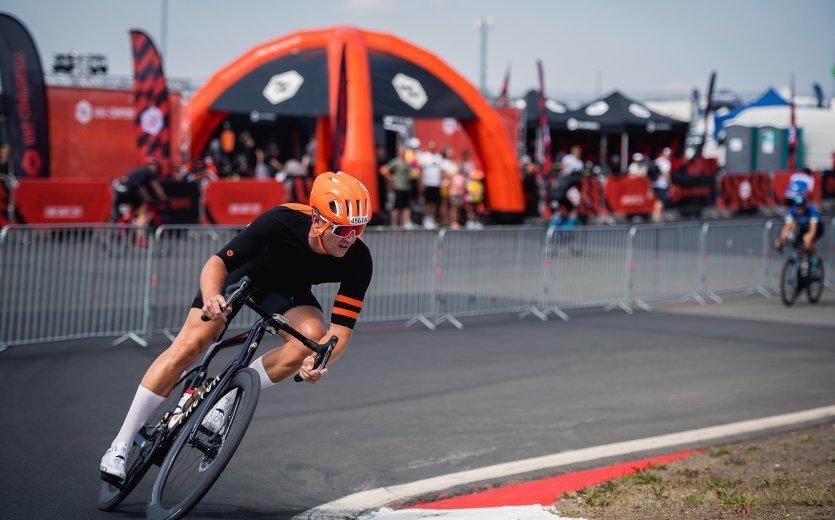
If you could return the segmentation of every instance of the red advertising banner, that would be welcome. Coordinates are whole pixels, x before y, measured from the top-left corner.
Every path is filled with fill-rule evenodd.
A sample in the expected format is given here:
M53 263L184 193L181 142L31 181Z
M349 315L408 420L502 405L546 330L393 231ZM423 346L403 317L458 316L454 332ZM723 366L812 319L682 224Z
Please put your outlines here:
M791 176L793 172L787 171L783 171L781 172L774 172L772 179L773 200L779 203L782 201ZM821 199L823 185L821 175L817 172L812 172L814 183L813 193L811 199L814 203L819 203Z
M217 181L208 183L204 192L205 218L208 224L229 225L247 225L256 217L268 209L286 202L287 195L283 184L270 180L243 179L235 181Z
M613 177L608 179L605 185L605 198L613 214L620 215L638 215L651 213L656 199L649 180L645 177L625 176L627 177Z
M132 90L95 89L51 86L47 88L51 145L50 177L55 178L93 178L111 180L122 176L138 165L134 120L133 94ZM178 128L180 119L180 95L176 93L170 96L172 128ZM176 158L179 144L178 132L171 132L171 155Z
M585 199L588 203L588 206L581 206L578 210L578 214L586 216L596 216L607 215L608 212L606 208L605 192L603 186L596 176L584 177L582 188L582 193Z
M766 206L773 206L771 179L766 172L753 172L751 173L731 173L723 175L720 184L720 192L717 207L721 210L741 211L754 210Z
M111 184L106 181L91 179L61 180L31 179L21 179L15 190L15 217L18 224L66 224L107 222L110 218L112 203L112 195Z

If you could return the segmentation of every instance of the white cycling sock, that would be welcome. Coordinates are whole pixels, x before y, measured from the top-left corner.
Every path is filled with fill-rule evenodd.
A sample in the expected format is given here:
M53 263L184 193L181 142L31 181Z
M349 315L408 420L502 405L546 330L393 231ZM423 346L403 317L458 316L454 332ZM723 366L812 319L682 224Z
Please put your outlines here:
M276 383L271 380L267 374L264 367L263 362L263 356L261 356L252 363L249 367L254 369L258 372L260 379L262 389L275 385Z
M131 445L136 434L142 426L153 414L165 400L166 398L158 395L141 385L139 385L135 396L122 426L113 443L114 444L121 442Z

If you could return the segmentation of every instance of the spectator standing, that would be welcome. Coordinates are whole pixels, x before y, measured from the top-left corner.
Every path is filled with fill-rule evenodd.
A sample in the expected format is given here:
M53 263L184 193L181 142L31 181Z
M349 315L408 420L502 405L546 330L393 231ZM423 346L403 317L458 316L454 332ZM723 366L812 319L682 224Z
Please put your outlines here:
M0 147L0 175L7 176L11 176L11 148L9 144L5 144Z
M454 157L454 151L449 147L445 147L442 154L441 169L442 175L440 195L441 194L440 210L439 212L441 225L447 226L452 224L451 211L451 203L450 199L451 193L451 185L453 177L459 172L460 168Z
M540 194L539 183L537 178L539 167L536 162L529 160L523 163L523 178L522 180L525 203L525 217L535 217L539 216L539 204Z
M652 219L655 222L661 222L664 208L668 205L669 197L669 190L671 183L671 171L672 167L671 158L671 152L670 148L665 147L659 156L655 159L653 164L647 169L647 174L652 184L652 187L656 197L653 208Z
M375 152L375 163L377 175L377 182L378 198L380 206L384 211L381 211L382 219L386 219L385 215L392 210L393 196L390 180L383 172L383 168L389 161L386 151L385 146L377 146Z
M449 226L457 230L461 225L462 211L464 207L467 190L467 185L468 179L461 168L456 168L450 181L449 198Z
M480 229L483 227L479 219L479 215L483 212L483 208L485 188L483 183L484 175L482 171L474 168L470 174L467 184L467 192L465 197L467 209L467 222L466 227L469 229Z
M403 227L409 229L414 227L411 214L411 166L407 160L407 147L401 146L398 151L398 156L393 159L384 165L380 167L380 174L386 177L388 184L392 187L393 197L393 201L390 213L390 222L393 227Z
M423 202L423 226L427 229L436 229L438 226L438 212L441 199L440 191L442 176L441 163L443 159L441 155L437 152L437 144L433 141L427 142L427 150L418 154L418 160L421 170L421 179Z
M279 172L283 172L285 167L284 163L280 159L280 149L277 143L273 142L269 142L267 146L266 157L266 162L270 170L271 177L275 177Z
M266 161L266 154L262 148L257 148L254 150L255 154L255 161L253 169L254 177L260 180L265 180L272 179L274 175L271 175L271 169Z
M632 157L633 161L629 165L628 170L628 174L632 176L638 176L647 177L647 167L645 163L644 157L642 153L635 153Z
M578 145L574 145L570 147L570 152L564 156L560 162L561 168L560 175L568 175L576 171L582 171L584 167L583 162L581 157L582 153L582 148Z

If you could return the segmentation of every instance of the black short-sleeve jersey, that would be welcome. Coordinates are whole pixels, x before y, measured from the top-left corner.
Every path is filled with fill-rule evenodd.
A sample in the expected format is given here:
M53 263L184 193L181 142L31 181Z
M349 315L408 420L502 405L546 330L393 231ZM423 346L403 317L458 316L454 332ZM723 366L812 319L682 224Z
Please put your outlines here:
M216 254L224 263L228 272L241 269L244 275L250 276L260 292L283 291L308 288L312 285L331 282L340 284L333 307L331 322L353 328L362 306L364 297L371 280L373 266L369 249L363 241L357 239L342 258L314 252L307 241L312 223L310 213L299 209L304 207L298 205L293 208L278 206L264 212L220 250Z

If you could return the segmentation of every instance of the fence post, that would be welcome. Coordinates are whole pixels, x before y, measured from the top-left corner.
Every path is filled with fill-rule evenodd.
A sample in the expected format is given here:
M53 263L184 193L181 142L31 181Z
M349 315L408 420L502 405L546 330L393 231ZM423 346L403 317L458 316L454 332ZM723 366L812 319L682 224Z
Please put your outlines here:
M771 298L771 285L769 281L770 270L769 267L771 255L771 247L772 247L770 239L773 226L773 220L767 220L764 225L762 241L763 253L762 258L763 266L762 270L763 274L763 280L761 284L752 290L749 294L758 293L768 298Z
M542 249L542 256L541 283L541 290L539 294L539 302L532 303L529 307L517 316L521 320L532 314L542 321L547 321L548 307L547 309L548 286L548 275L550 270L549 243L551 235L551 229L546 229L545 242ZM558 308L554 313L561 313ZM567 316L563 319L567 320Z
M435 262L435 280L434 284L435 304L435 318L434 325L437 326L447 321L458 329L463 329L463 324L449 312L442 312L441 307L441 293L440 289L442 285L443 272L442 263L444 252L444 244L447 231L444 227L438 232L438 241L437 254Z
M439 312L439 296L440 260L443 249L443 230L440 230L436 239L436 249L432 264L434 269L433 284L431 294L432 300L430 304L430 316L438 318ZM433 322L432 319L424 314L418 314L406 322L404 326L410 326L420 322L430 330L436 330L436 322Z
M634 254L634 241L637 230L636 226L631 226L628 233L626 249L626 278L625 297L618 301L608 304L604 309L604 313L616 308L620 308L629 314L633 314L633 310L631 306L633 290Z

